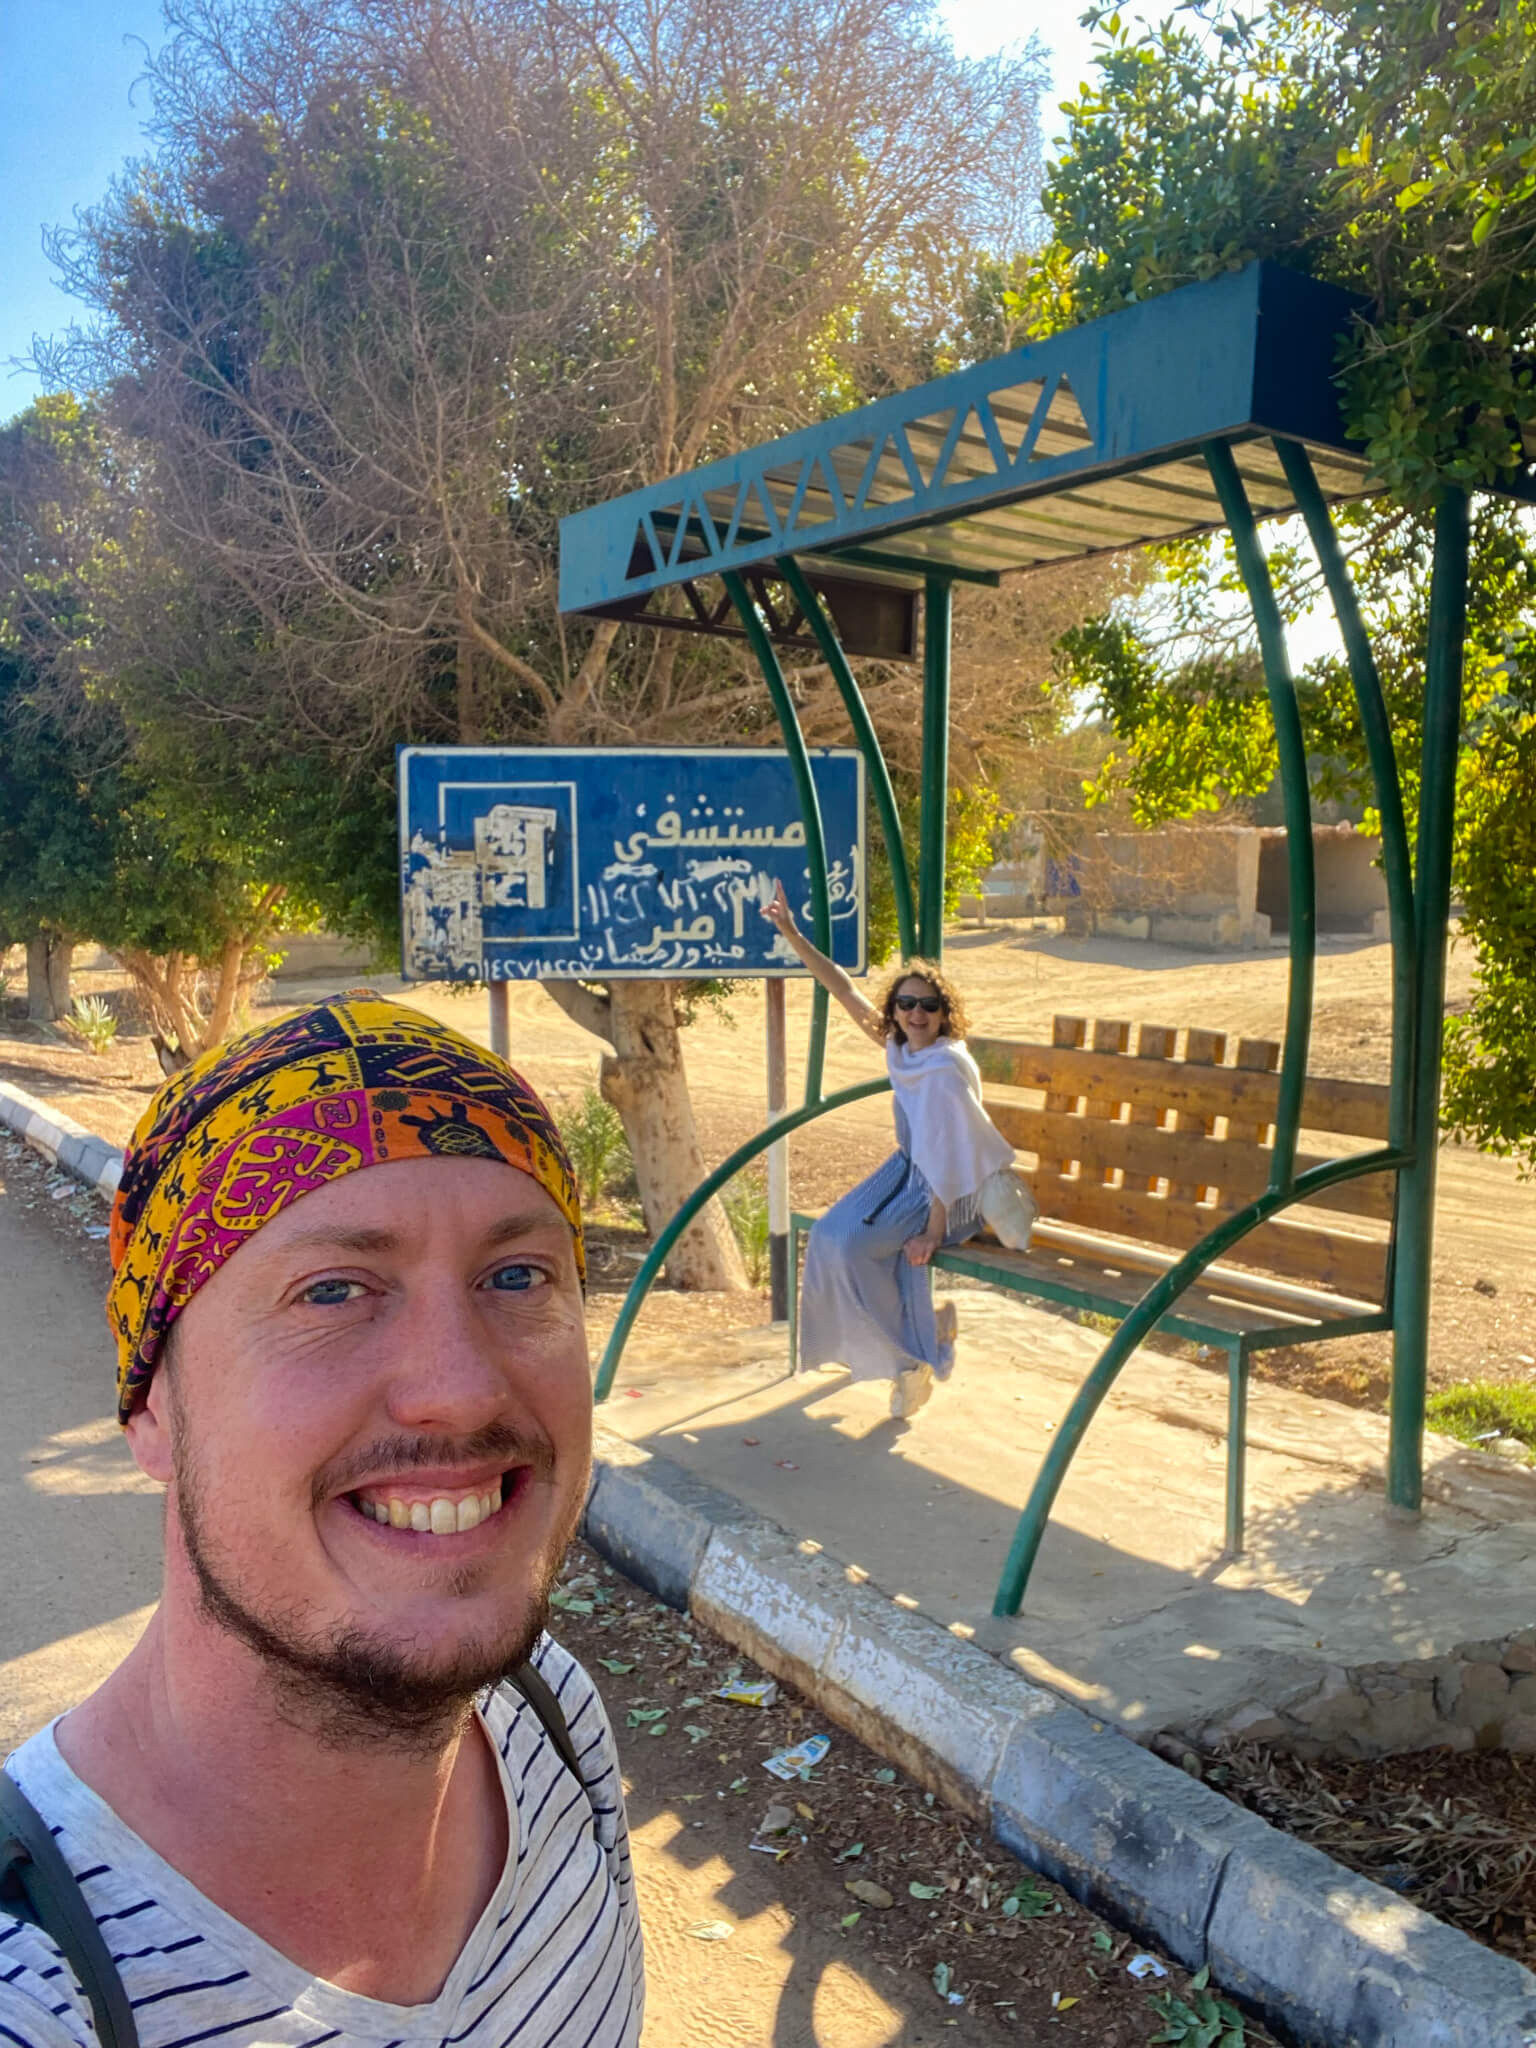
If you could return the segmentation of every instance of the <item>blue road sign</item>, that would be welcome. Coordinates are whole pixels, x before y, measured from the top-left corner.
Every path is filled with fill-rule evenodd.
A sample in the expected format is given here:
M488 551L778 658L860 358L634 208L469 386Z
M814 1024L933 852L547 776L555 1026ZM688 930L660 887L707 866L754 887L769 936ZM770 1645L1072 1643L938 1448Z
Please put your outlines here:
M803 926L812 923L804 829L788 755L770 749L400 749L398 753L403 971L408 980L463 980L762 977L804 972L759 910L781 880ZM811 760L825 831L833 922L833 957L848 971L865 968L864 768L856 749L813 750Z

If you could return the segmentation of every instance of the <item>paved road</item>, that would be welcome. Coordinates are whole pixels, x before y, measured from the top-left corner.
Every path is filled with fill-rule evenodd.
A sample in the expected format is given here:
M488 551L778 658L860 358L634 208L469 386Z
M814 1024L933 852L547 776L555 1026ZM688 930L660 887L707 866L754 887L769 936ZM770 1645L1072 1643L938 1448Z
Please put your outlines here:
M45 1167L16 1145L0 1144L0 1510L0 1753L76 1698L117 1662L143 1627L158 1580L159 1495L132 1466L112 1416L110 1347L101 1307L108 1270L104 1245L87 1237L69 1202L52 1201Z
M0 1141L0 1392L5 1418L0 1459L0 1753L88 1690L125 1653L147 1617L158 1579L159 1495L136 1473L111 1418L109 1351L101 1310L107 1267L104 1247L88 1238L69 1201L52 1200L47 1171L30 1156ZM821 1901L801 1897L814 1874L751 1857L748 1888L732 1894L743 1938L716 1946L688 1938L692 1929L719 1916L726 1866L696 1832L695 1811L668 1780L658 1745L625 1744L637 1862L652 1961L648 2048L931 2048L999 2041L1004 2030L979 2014L945 2015L924 1973L860 1958L841 1940Z

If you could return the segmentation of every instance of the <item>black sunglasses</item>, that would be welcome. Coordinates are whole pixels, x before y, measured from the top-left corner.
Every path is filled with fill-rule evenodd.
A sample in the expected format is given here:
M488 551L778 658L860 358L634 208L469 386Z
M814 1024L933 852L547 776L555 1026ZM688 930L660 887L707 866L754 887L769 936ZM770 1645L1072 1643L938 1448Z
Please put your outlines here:
M928 1014L936 1014L943 1009L943 998L936 996L897 995L894 999L895 1010L906 1012L918 1007Z

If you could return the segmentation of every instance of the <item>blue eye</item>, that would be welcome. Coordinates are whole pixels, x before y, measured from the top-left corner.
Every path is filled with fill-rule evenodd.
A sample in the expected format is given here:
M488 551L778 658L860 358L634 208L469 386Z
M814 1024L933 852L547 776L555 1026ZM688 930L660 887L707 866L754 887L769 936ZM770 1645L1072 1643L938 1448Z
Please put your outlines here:
M545 1284L547 1277L541 1269L524 1263L512 1263L497 1268L489 1277L487 1285L497 1291L519 1292L527 1291Z
M352 1298L360 1283L340 1278L330 1278L317 1281L304 1289L301 1299L310 1305L321 1307L341 1306Z

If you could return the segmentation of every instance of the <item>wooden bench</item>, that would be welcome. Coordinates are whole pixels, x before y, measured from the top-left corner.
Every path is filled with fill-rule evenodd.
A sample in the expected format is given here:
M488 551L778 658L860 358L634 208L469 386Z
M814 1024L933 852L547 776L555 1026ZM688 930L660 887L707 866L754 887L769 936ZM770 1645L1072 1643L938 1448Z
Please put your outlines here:
M933 1266L1022 1295L1121 1321L1161 1271L1269 1185L1280 1049L1272 1040L1229 1039L1215 1031L1057 1016L1051 1045L997 1038L971 1038L990 1117L1013 1146L1040 1210L1030 1249L1013 1253L985 1236L938 1252ZM1342 1183L1252 1230L1229 1259L1211 1266L1157 1323L1157 1330L1226 1353L1229 1367L1228 1549L1242 1550L1248 1360L1255 1351L1390 1328L1390 1231L1396 1176L1386 1171ZM1389 1089L1383 1085L1308 1077L1296 1171L1386 1141ZM790 1359L797 1357L799 1241L815 1217L796 1213L791 1220Z

